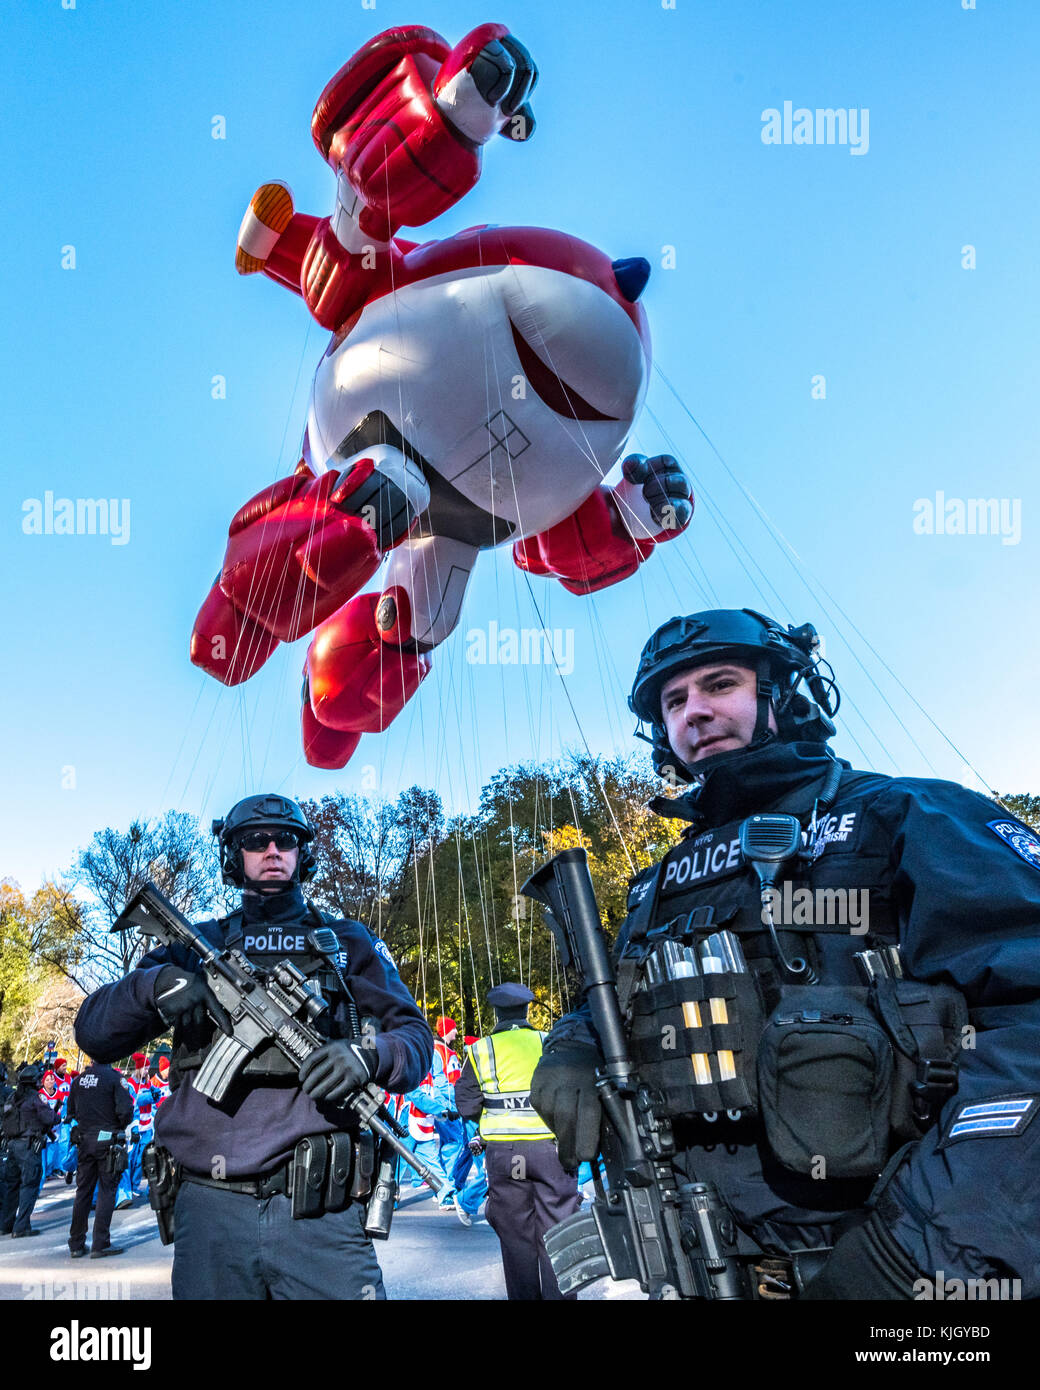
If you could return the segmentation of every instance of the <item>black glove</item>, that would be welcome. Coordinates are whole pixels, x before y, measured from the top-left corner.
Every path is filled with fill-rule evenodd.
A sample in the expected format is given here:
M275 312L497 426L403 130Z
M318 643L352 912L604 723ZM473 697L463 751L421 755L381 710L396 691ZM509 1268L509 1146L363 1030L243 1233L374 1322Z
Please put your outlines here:
M666 530L680 530L686 525L693 513L690 484L676 459L670 455L662 455L649 458L638 454L627 456L622 465L623 476L627 481L641 484L644 498L650 508L651 516L656 525Z
M461 1117L458 1111L449 1109L441 1112L438 1118L439 1118L443 1121L456 1121Z
M372 1078L378 1065L376 1048L365 1048L360 1043L347 1040L337 1040L325 1044L316 1050L305 1060L300 1069L300 1080L303 1091L317 1102L341 1102L350 1094L363 1088Z
M569 1043L543 1055L533 1075L530 1094L533 1107L556 1136L560 1162L565 1169L575 1170L581 1161L594 1160L600 1150L600 1134L602 1107L595 1083L595 1070L602 1060L594 1046L580 1043Z
M75 1125L70 1128L69 1143L71 1147L78 1147L80 1141L79 1126Z
M889 1234L875 1210L866 1222L841 1236L820 1272L807 1285L801 1298L809 1300L858 1300L879 1301L911 1300L915 1298L913 1282L921 1277L902 1249Z
M484 1153L487 1146L485 1140L478 1135L468 1141L467 1147L470 1153L476 1157Z
M214 1020L226 1034L233 1032L230 1017L219 1003L201 974L176 965L164 965L155 980L153 1000L166 1024L185 1026L190 1024L200 1027L209 1019Z

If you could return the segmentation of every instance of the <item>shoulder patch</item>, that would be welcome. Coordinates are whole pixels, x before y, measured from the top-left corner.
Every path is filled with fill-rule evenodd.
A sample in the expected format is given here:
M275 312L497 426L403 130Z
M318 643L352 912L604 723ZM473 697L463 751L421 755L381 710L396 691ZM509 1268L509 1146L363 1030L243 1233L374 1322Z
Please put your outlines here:
M948 1123L939 1148L944 1148L956 1141L974 1138L1009 1137L1021 1135L1034 1117L1038 1108L1038 1097L1020 1094L1001 1096L984 1101L975 1101L961 1105Z
M396 971L396 964L391 954L384 941L376 936L372 936L372 947L392 969Z
M1018 821L1005 819L988 822L987 827L1002 840L1020 857L1036 869L1040 871L1040 837L1032 830Z

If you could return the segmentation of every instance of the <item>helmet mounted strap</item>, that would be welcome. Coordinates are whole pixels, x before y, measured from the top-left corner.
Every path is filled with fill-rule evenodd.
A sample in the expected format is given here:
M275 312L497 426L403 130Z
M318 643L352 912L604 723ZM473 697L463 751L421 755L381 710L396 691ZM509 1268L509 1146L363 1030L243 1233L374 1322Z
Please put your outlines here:
M756 721L751 741L752 746L756 745L764 739L769 730L769 718L771 702L778 702L779 693L777 683L772 675L768 658L762 658L758 664L756 692Z

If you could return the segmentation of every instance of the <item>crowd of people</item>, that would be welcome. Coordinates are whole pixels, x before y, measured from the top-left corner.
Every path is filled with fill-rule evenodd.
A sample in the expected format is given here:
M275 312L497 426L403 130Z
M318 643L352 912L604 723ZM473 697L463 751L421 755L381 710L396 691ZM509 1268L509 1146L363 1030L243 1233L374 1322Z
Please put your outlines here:
M462 1074L462 1063L454 1048L458 1038L457 1024L451 1017L441 1016L436 1019L433 1057L430 1069L416 1090L400 1095L387 1094L387 1107L399 1124L407 1130L407 1146L446 1184L437 1199L438 1209L455 1213L463 1224L469 1227L488 1196L484 1167L483 1148L475 1121L462 1119L455 1103L455 1086ZM414 1189L428 1186L402 1159L397 1168L400 1189L407 1180ZM466 1034L463 1045L470 1048L478 1039Z
M78 1123L70 1103L71 1090L81 1071L68 1065L67 1058L46 1053L42 1061L22 1064L10 1085L4 1068L0 1064L0 1104L3 1110L3 1165L0 1174L0 1235L31 1236L37 1233L30 1225L31 1212L44 1185L52 1180L70 1185L76 1180L79 1157ZM115 1208L129 1208L142 1190L142 1155L152 1137L157 1111L169 1094L170 1056L163 1050L152 1054L134 1053L123 1069L112 1068L129 1097L131 1117L123 1130L113 1140L127 1155L115 1193Z

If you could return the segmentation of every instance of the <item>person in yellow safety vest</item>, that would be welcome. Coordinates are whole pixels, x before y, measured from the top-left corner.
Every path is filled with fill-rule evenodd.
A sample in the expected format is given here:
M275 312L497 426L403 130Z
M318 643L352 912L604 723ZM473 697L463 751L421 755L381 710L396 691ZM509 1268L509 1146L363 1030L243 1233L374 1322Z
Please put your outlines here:
M479 1119L480 1140L485 1144L485 1163L488 1186L487 1219L499 1237L508 1299L513 1300L559 1300L563 1298L541 1239L544 1233L576 1211L580 1204L576 1176L565 1171L560 1163L552 1133L530 1105L530 1080L542 1054L542 1036L527 1020L528 1006L535 996L522 984L502 983L491 990L486 998L497 1015L492 1033L466 1047L466 1061L455 1089L456 1108L465 1119Z

